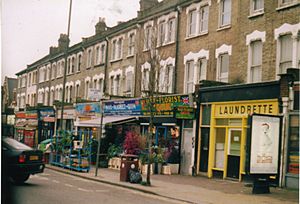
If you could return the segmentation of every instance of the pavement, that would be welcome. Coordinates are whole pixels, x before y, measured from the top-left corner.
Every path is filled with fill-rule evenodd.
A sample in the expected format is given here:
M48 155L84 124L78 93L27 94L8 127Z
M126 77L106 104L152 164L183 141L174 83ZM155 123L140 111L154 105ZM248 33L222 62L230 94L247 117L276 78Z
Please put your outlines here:
M195 176L197 177L180 175L151 175L151 186L146 186L139 184L134 184L127 182L120 182L120 171L106 168L99 168L97 177L95 174L95 168L93 165L89 172L79 172L48 164L47 163L46 168L67 174L98 182L104 183L153 195L161 197L178 203L221 204L254 204L261 203L280 204L284 203L286 204L299 203L299 191L297 190L282 188L270 187L270 194L252 194L252 186L247 183L230 180L217 179L217 178L210 179L204 176ZM143 175L143 181L146 181L146 175Z

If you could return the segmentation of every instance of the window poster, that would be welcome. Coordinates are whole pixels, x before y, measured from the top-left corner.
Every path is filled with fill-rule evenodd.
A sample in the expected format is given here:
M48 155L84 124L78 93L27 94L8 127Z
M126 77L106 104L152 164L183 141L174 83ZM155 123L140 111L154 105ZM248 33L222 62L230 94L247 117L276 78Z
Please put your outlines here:
M280 117L257 115L253 115L252 120L251 148L250 159L250 174L278 174L279 145L280 127Z

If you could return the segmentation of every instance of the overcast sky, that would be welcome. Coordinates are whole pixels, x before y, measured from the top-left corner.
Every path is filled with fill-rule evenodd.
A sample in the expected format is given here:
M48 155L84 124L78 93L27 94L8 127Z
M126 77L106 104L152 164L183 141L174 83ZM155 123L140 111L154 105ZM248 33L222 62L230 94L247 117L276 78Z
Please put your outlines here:
M26 68L27 65L32 63L49 54L49 46L57 46L60 33L67 33L67 27L69 4L69 0L2 0L1 33L1 58L2 84L5 76L14 77L16 73ZM139 9L139 0L73 0L70 34L71 45L80 42L82 37L86 37L94 35L95 31L95 25L98 21L99 17L104 17L108 26L112 26L116 25L118 21L126 21L136 17Z

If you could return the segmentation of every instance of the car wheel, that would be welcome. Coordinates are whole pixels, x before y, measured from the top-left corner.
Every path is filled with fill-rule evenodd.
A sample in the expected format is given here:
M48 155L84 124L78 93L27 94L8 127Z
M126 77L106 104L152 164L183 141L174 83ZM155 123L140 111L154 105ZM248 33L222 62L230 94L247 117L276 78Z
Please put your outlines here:
M17 175L11 176L11 178L13 182L13 183L18 184L22 184L29 179L30 175L29 174L25 174L23 175Z

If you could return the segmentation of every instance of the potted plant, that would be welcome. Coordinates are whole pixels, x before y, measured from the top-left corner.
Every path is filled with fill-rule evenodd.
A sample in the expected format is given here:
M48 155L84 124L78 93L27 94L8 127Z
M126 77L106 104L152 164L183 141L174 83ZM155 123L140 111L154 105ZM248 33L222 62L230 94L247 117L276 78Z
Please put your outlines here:
M178 149L173 146L170 148L169 148L165 154L167 158L166 159L167 165L170 166L171 170L171 173L174 174L178 174L179 168L180 157Z
M120 165L120 161L119 156L123 151L122 147L114 144L112 144L108 149L107 156L109 161L108 162L108 166L109 168L113 168L114 169L119 167Z

